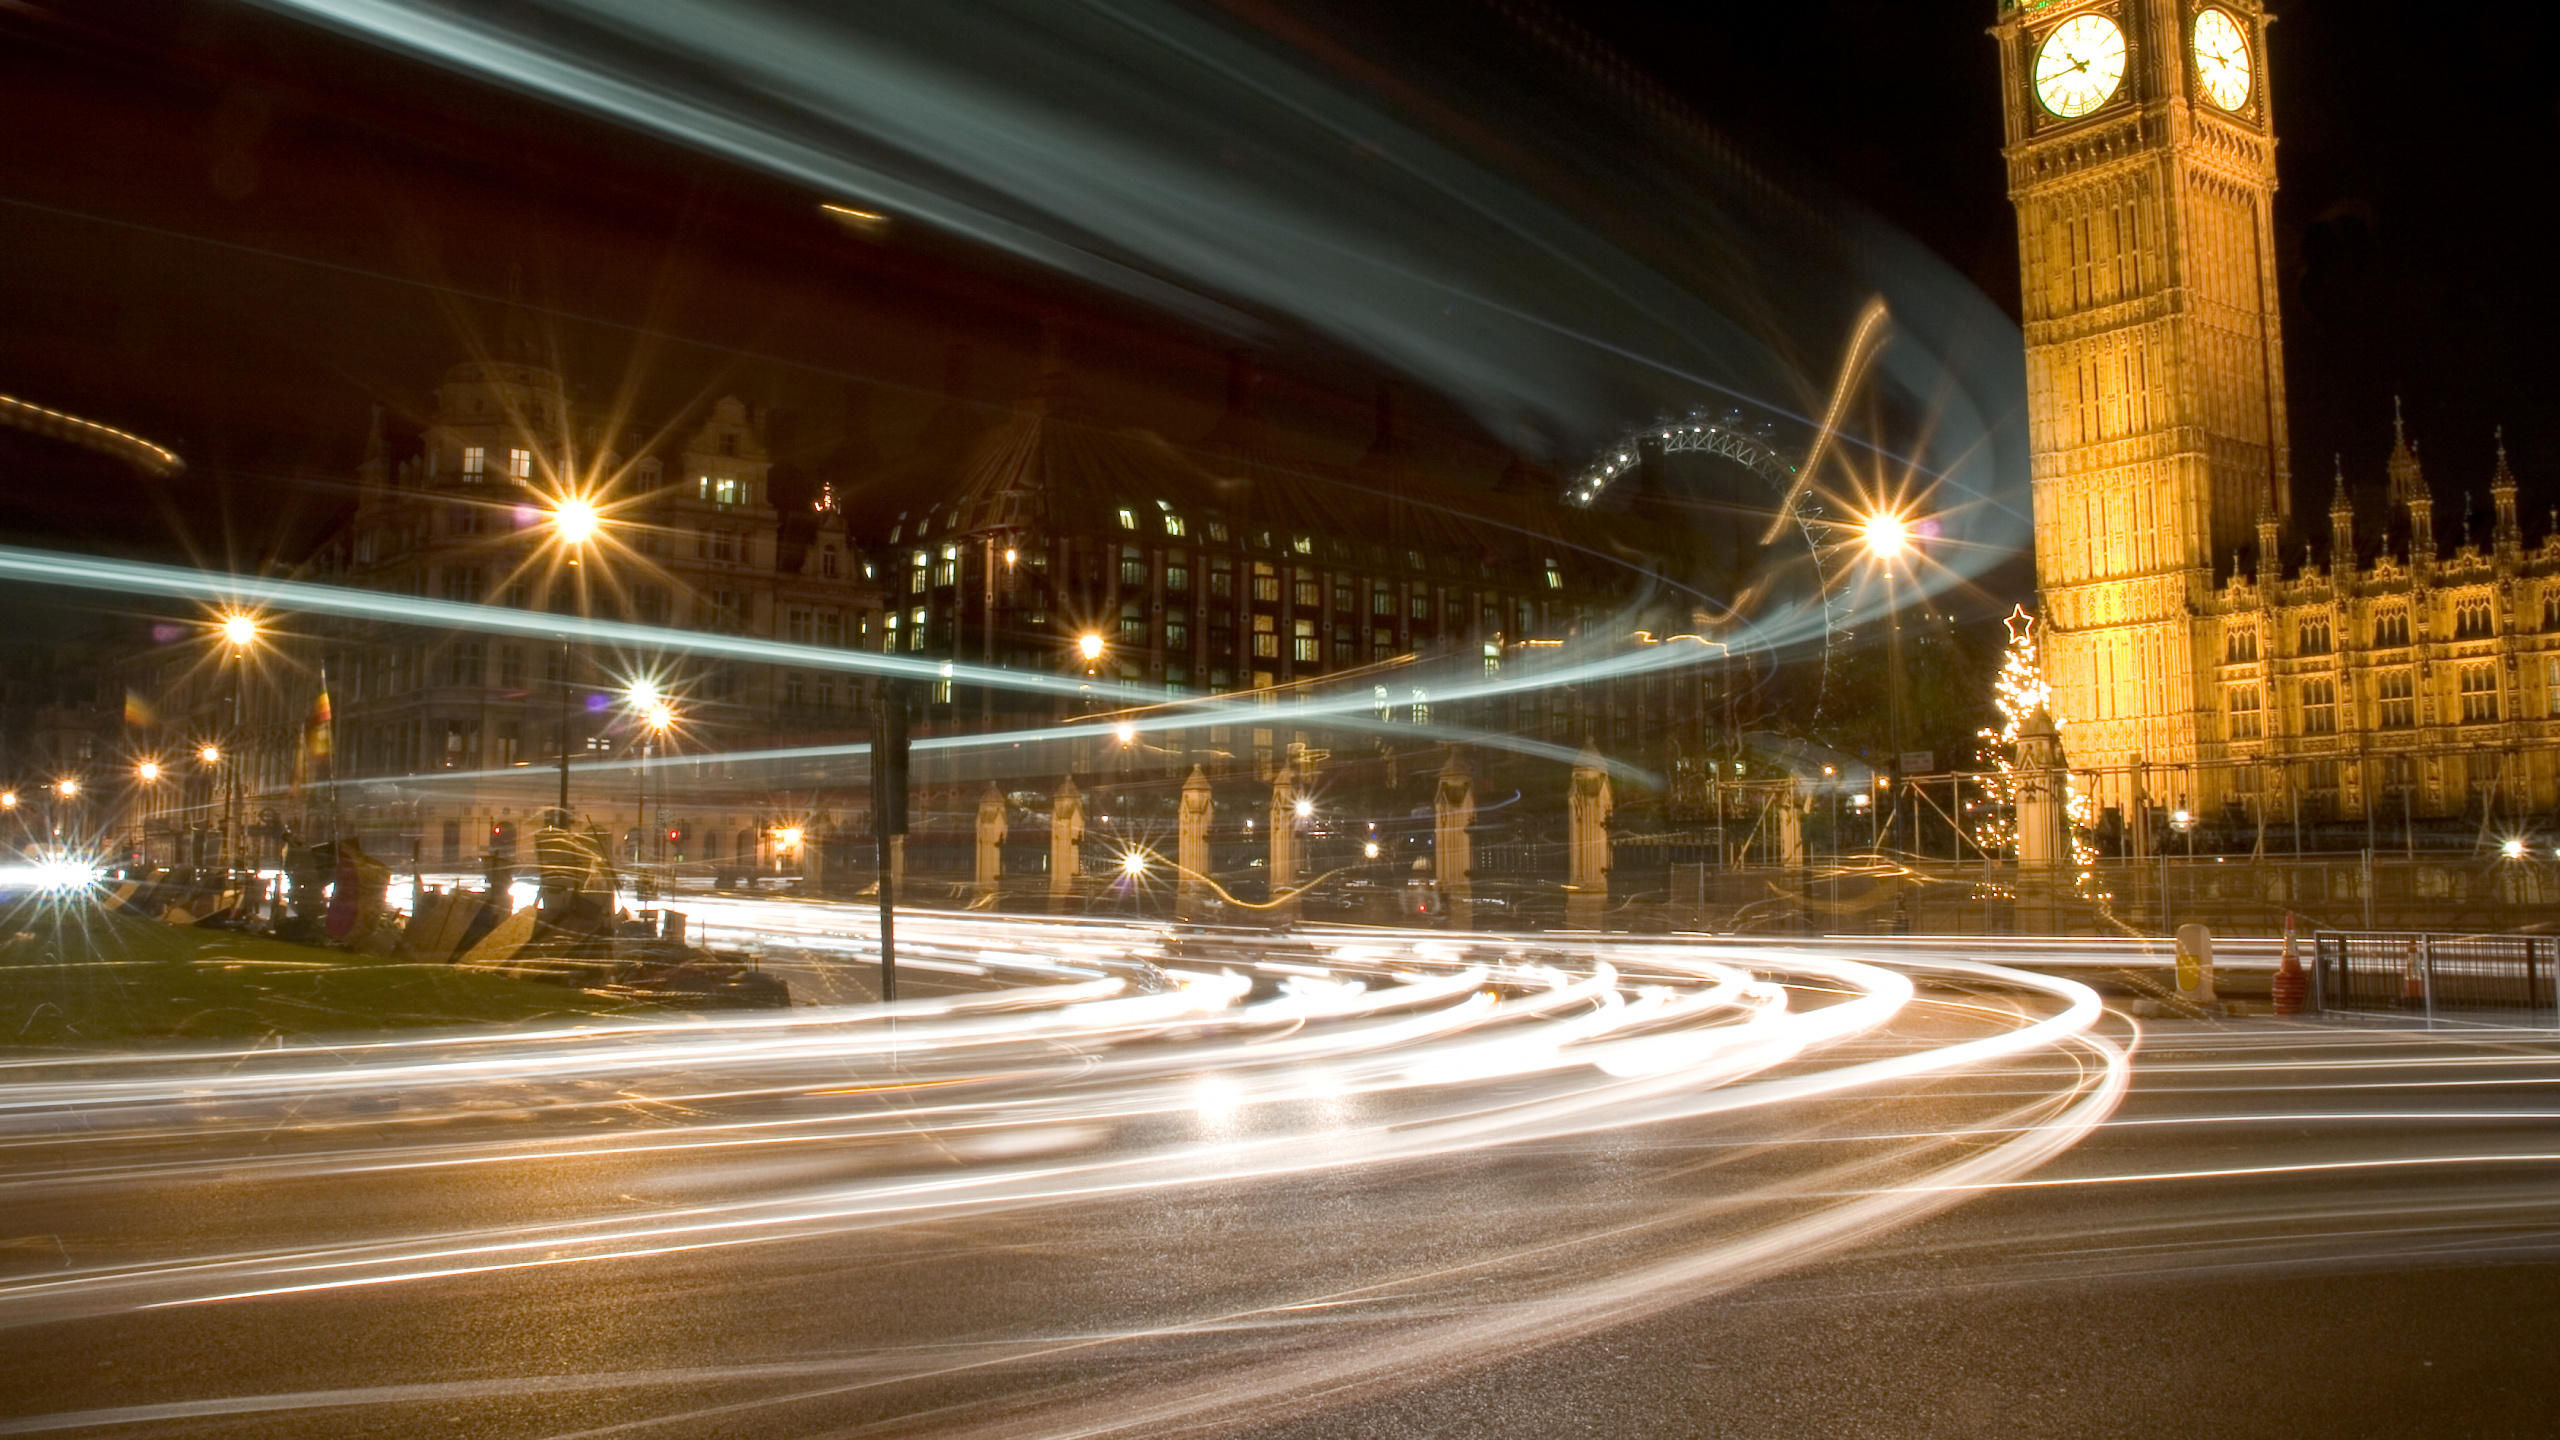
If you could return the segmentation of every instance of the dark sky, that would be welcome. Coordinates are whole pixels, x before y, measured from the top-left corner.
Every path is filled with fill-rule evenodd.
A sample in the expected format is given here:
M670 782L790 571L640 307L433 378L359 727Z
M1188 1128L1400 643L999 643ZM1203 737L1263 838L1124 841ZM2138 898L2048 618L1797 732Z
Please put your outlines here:
M2298 506L2325 513L2334 455L2343 455L2351 485L2379 487L2394 394L2402 396L2437 492L2449 506L2467 489L2484 508L2495 426L2505 425L2533 533L2560 492L2560 263L2553 258L2552 194L2560 163L2560 72L2549 61L2560 35L2560 10L2506 0L2456 6L2344 0L2278 3L2267 65L2280 140L2277 220L2285 284L2285 339ZM1788 153L1928 242L2014 316L2018 305L2015 236L2002 168L1993 5L1800 0L1742 7L1579 0L1565 8L1733 135L1758 149Z
M976 393L999 402L1020 388L1038 315L1060 303L1054 285L912 231L878 245L816 225L800 192L245 8L212 0L12 0L0 6L0 79L14 134L0 162L0 247L11 267L0 319L0 386L175 443L196 465L175 487L67 480L45 496L0 496L0 530L118 543L141 531L215 563L247 564L306 535L339 506L368 401L387 402L398 423L489 310L513 260L574 351L628 360L653 409L732 385L812 416L803 445L829 444L845 377L878 383L885 429L915 423L939 387L949 340L977 345ZM2492 426L2505 423L2529 503L2560 495L2560 356L2560 274L2545 251L2560 95L2545 57L2560 23L2547 9L2503 2L2447 7L2306 1L2282 8L2269 65L2282 145L2279 207L2296 471L2316 512L2334 451L2358 483L2378 483L2393 394L2403 394L2443 498L2485 489ZM1562 7L1733 137L1863 200L1935 248L2014 314L2014 229L2002 186L1991 5L1800 0L1742 7L1582 0ZM1213 418L1219 378L1199 339L1100 307L1084 317L1081 343L1175 434ZM1271 402L1326 443L1353 450L1366 438L1365 375L1281 365ZM11 440L0 451L15 476L27 447Z

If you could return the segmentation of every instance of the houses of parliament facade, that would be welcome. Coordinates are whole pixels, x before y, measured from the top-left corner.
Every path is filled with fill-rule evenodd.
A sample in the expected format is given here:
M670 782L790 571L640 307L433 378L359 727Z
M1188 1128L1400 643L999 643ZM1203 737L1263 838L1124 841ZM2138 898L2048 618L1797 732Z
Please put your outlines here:
M2045 624L2041 654L2066 755L2082 789L2141 844L2159 844L2155 818L2173 813L2259 826L2357 822L2398 835L2413 821L2547 814L2560 795L2560 523L2528 546L2502 444L2493 474L2448 479L2487 490L2492 504L2485 536L2462 514L2440 531L2418 443L2395 418L2385 514L2356 514L2341 468L2325 518L2293 514L2272 209L2277 151L2264 44L2269 17L2254 0L2005 0L1993 33L2001 49L2009 181L2019 223L2037 572Z

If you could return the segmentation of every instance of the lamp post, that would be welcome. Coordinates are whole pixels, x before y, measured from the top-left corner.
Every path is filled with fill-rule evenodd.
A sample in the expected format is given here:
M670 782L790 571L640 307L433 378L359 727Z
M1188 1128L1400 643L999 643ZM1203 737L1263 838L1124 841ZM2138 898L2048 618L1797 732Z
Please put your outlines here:
M635 769L637 825L633 863L636 874L642 869L651 826L646 806L646 781L649 766L660 740L675 724L675 712L653 683L644 679L633 683L627 692L627 700L639 714L642 737L642 761Z
M226 877L238 869L240 842L238 823L240 775L237 761L242 700L242 671L248 649L258 640L260 632L255 616L235 609L222 615L217 624L230 674L229 718L221 746L234 754L234 763L220 775L224 790L220 854Z
M1867 516L1859 525L1860 538L1869 556L1881 568L1890 615L1888 681L1888 745L1892 755L1891 773L1901 781L1904 737L1904 704L1902 630L1894 564L1910 546L1911 532L1907 519L1891 509L1880 509ZM1904 807L1898 782L1889 795L1897 822Z
M135 765L135 775L140 789L135 806L135 840L140 864L147 868L150 863L149 849L150 799L164 773L162 765L154 758L144 758Z
M56 854L60 853L63 827L62 811L74 803L81 792L81 784L75 776L64 776L56 781L52 788L57 801L50 829L51 849Z
M548 521L555 539L566 553L566 567L577 574L576 586L580 613L585 612L585 585L581 563L584 547L598 535L604 522L594 500L574 493L560 496L554 500ZM569 788L573 692L571 636L565 630L561 635L561 674L559 690L559 743L556 824L563 832L570 828Z

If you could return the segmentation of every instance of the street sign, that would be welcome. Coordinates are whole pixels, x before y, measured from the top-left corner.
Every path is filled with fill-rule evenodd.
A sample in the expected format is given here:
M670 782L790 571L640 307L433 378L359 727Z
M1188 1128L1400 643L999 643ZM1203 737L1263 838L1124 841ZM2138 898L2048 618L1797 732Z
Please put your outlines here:
M1925 751L1902 752L1898 760L1898 769L1903 775L1926 774L1933 773L1936 769L1934 751Z

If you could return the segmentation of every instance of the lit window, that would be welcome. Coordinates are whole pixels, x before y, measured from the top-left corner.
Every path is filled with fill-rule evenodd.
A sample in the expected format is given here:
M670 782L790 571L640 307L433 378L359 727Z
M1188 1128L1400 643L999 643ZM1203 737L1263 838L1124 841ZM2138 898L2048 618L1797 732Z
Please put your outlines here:
M464 447L462 454L462 474L468 478L480 478L486 474L486 457L484 448L477 446Z
M1317 634L1315 622L1309 619L1299 619L1294 622L1293 645L1293 658L1300 662L1315 662L1320 660L1320 640Z
M1136 530L1136 521L1133 509L1123 507L1116 510L1120 526L1124 529Z
M911 610L909 618L908 647L912 652L924 649L926 637L927 611L924 607L917 607Z
M1411 692L1411 722L1416 725L1427 725L1429 721L1429 700L1427 691L1421 688L1413 688Z
M2303 713L2303 733L2309 735L2336 733L2334 681L2327 679L2312 679L2302 682L2300 693Z
M1309 535L1300 534L1293 537L1291 547L1294 552L1300 554L1313 554L1313 540Z
M2462 711L2462 724L2494 722L2500 717L2495 668L2487 664L2462 667L2458 680Z
M520 448L510 448L509 453L509 474L518 479L531 478L533 471L533 458L531 450Z
M1173 537L1184 537L1187 532L1185 523L1181 516L1168 513L1164 517L1164 528L1167 535Z
M2415 725L2414 689L2412 672L2405 670L2380 672L2377 679L2376 692L2379 703L2379 724L2386 729L2406 729ZM2555 684L2560 684L2560 659L2553 663Z
M1551 559L1545 562L1544 570L1545 584L1549 589L1560 589L1562 584L1560 568L1557 562Z
M2254 684L2232 686L2228 691L2229 739L2254 739L2262 736L2262 713L2260 707L2259 688Z

